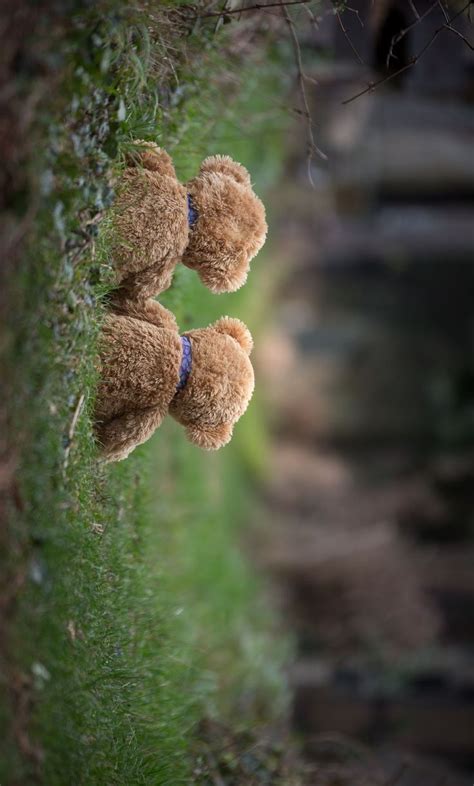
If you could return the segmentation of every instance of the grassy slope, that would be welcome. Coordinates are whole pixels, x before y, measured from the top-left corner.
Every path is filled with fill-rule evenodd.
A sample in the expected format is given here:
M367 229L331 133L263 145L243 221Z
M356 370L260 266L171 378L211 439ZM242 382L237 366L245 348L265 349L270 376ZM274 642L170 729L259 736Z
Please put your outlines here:
M120 167L120 154L135 136L154 138L174 152L180 176L189 177L204 154L221 150L235 154L249 165L264 160L265 166L254 172L257 180L275 159L275 137L269 135L262 149L246 143L241 126L210 78L221 64L211 28L196 27L183 39L183 20L122 17L115 10L72 27L64 41L65 84L57 102L44 110L44 124L49 127L44 154L35 164L43 204L16 286L16 315L8 338L15 403L15 441L20 447L20 509L13 512L11 530L15 559L9 559L11 575L27 573L10 639L10 681L21 684L20 694L33 694L33 710L17 720L34 753L18 757L12 739L6 739L0 782L27 782L38 775L46 784L172 784L197 782L189 750L199 719L211 713L222 719L238 708L242 725L250 726L280 710L285 694L279 671L281 656L269 632L272 625L267 608L258 599L258 584L238 549L237 534L250 504L251 476L260 466L262 426L257 401L238 428L233 445L217 456L205 454L186 444L178 426L168 422L150 443L137 450L126 463L106 468L97 464L90 423L95 377L95 343L103 310L100 299L108 280L106 233L96 242L98 217L111 201L110 172ZM165 301L174 308L183 327L203 323L226 311L259 322L261 303L250 291L215 300L200 288L192 272L181 270ZM250 71L244 101L257 103L261 98ZM256 127L253 138L263 139Z

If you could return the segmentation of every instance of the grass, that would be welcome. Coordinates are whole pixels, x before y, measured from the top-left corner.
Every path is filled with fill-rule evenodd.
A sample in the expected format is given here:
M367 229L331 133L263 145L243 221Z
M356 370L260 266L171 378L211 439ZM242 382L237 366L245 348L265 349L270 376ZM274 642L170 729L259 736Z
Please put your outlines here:
M184 178L195 172L202 155L225 150L251 167L259 190L274 178L279 160L278 128L286 121L273 100L262 114L262 99L276 88L277 70L270 63L264 75L250 66L239 84L231 80L238 95L231 107L215 73L223 71L226 38L219 45L211 25L191 23L181 6L139 7L132 12L112 6L74 14L58 49L63 75L60 90L42 108L38 137L43 143L32 167L31 179L41 204L18 272L11 284L12 315L7 336L10 386L12 450L18 457L18 499L11 511L7 574L21 585L4 655L5 677L21 710L5 719L0 783L93 784L149 784L212 783L211 774L197 774L195 748L202 719L211 717L239 732L271 722L285 711L286 691L281 672L287 645L274 637L275 619L262 597L261 587L240 546L242 528L252 511L253 487L265 457L265 432L258 397L238 427L233 444L217 455L205 454L185 442L181 428L169 421L125 463L104 467L98 463L90 424L96 378L96 343L104 310L102 297L111 284L106 231L98 225L113 200L114 179L120 173L124 152L135 137L154 139L174 153L179 174ZM182 327L202 325L224 312L246 317L254 329L264 317L264 298L257 297L258 275L252 275L247 291L216 299L202 289L191 271L181 269L164 301L175 310Z

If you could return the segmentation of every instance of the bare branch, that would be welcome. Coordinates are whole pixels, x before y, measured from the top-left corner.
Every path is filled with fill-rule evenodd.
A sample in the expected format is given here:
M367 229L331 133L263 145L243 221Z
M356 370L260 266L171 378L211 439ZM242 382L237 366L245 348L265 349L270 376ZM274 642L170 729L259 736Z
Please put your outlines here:
M78 420L81 414L85 400L85 394L81 393L78 399L68 431L67 436L67 444L64 452L63 467L63 471L66 471L69 461L69 455Z
M386 66L389 67L390 60L395 57L393 51L395 46L405 37L412 28L416 26L433 11L440 1L441 0L435 0L431 6L421 15L417 11L417 17L415 21L399 32L392 37L389 50L386 61Z
M315 31L318 32L319 30L319 25L317 20L312 10L307 3L302 6L310 19L310 22Z
M443 4L442 0L438 0L438 5L441 11L442 12L446 22L447 23L449 24L449 16L447 11L444 5Z
M298 113L305 117L307 122L307 138L308 142L307 153L307 164L308 178L313 189L315 186L312 176L311 167L315 152L326 161L328 157L317 147L314 136L312 120L306 90L305 81L307 77L304 72L302 60L300 44L291 18L286 5L282 3L282 12L289 29L294 51L297 70L297 75L304 111L298 111Z
M412 9L414 14L417 19L420 19L420 15L414 3L414 0L409 0L410 6Z
M346 39L357 58L361 64L365 66L366 64L360 55L347 32L347 31L342 21L341 16L339 11L335 9L336 16L340 27Z
M360 16L359 10L350 6L348 6L345 0L332 0L333 9L334 13L341 12L341 11L346 12L350 12L355 14L360 25L363 29L364 24Z
M448 30L456 35L468 46L471 51L474 51L474 47L462 33L453 27L449 24L445 24L447 25L444 25L444 29Z
M350 7L351 6L344 5L344 9L342 10L349 11L355 14L359 23L362 28L364 28L364 24L360 16L360 13L358 9Z
M396 71L374 82L369 82L367 87L357 93L350 98L341 102L344 105L348 104L365 94L373 92L376 88L398 76L413 66L429 47L427 45L419 55L414 57L405 65Z
M375 82L371 82L362 90L348 99L344 100L341 104L346 105L366 94L372 92L381 85L395 78L414 66L432 45L440 33L444 30L449 30L459 35L471 49L473 48L460 32L451 27L453 22L469 8L474 4L474 0L469 0L454 16L449 19L449 23L442 25L436 29L431 37L418 54L414 56L403 66L394 72L383 77Z

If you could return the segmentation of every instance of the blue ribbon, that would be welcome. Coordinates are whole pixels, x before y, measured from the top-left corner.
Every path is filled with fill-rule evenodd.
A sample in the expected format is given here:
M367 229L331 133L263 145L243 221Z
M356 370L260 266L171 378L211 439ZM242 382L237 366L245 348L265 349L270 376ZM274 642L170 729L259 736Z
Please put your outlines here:
M198 210L194 207L191 195L189 194L187 195L188 215L188 222L190 229L194 226L197 221L198 217Z
M176 390L178 391L182 390L185 386L192 368L192 355L191 340L186 336L181 336L182 350L182 357L179 372L179 381Z

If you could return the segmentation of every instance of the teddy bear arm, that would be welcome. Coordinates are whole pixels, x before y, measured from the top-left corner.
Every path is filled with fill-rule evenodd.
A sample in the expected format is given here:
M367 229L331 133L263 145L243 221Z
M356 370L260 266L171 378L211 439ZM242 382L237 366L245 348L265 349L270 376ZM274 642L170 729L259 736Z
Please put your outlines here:
M108 462L123 460L139 445L149 439L162 422L164 415L160 408L155 407L147 409L131 412L116 417L104 424L97 424L97 434L102 457Z
M228 255L232 260L232 265L227 262L220 264L211 261L200 265L197 269L198 274L203 284L209 289L216 294L220 294L226 292L236 292L246 281L249 268L249 263L246 253L232 253Z
M205 428L194 425L190 425L186 427L186 435L189 441L198 446L206 450L216 450L225 445L229 442L232 436L233 429L233 425L229 423L225 423L217 426Z
M114 295L111 302L112 307L115 313L125 316L129 316L149 323L159 327L179 332L178 325L174 314L154 299L150 298L142 300L131 300L126 297L122 290L118 290Z
M152 171L160 175L171 177L176 179L176 172L171 158L167 152L154 143L137 140L135 143L136 147L127 158L127 166L140 166L150 171Z
M118 190L112 213L113 232L111 254L118 283L130 299L144 299L158 294L170 286L174 270L189 240L188 213L185 188L174 178L162 176L155 171L129 167L125 172Z

